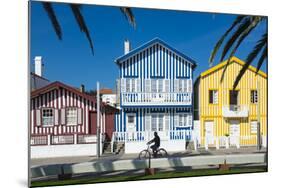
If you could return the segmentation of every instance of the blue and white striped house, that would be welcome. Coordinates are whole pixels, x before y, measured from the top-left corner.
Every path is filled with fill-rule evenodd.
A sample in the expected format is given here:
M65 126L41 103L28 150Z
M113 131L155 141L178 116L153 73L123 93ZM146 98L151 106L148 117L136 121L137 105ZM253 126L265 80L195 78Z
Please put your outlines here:
M114 137L115 141L125 142L125 153L132 153L138 152L145 147L145 143L149 140L153 138L153 132L157 131L161 139L161 147L163 147L168 151L184 150L186 141L189 139L193 124L192 108L193 90L193 71L196 66L195 61L158 38L156 38L131 51L129 42L125 40L125 54L115 60L119 68L120 75L117 81L117 99L120 103L120 113L115 116L115 130Z

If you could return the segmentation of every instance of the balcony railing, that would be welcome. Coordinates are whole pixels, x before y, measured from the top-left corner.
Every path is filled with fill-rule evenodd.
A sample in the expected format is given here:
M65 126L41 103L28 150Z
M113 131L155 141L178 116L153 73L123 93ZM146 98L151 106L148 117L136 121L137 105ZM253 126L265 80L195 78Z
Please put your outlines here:
M192 103L192 97L191 93L121 93L122 106L123 105L149 105L191 105Z
M223 117L230 117L228 118L235 117L248 117L249 111L249 110L248 106L244 105L224 105L222 111Z

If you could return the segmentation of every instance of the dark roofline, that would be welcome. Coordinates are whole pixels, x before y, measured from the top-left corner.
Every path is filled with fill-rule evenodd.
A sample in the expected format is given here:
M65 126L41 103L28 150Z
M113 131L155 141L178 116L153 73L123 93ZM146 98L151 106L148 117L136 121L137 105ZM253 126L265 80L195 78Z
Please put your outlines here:
M140 51L155 43L159 43L167 47L168 48L181 56L191 63L193 64L193 68L195 68L197 65L196 61L189 57L184 54L168 44L162 40L156 37L157 38L155 38L140 46L132 50L128 53L119 57L115 60L115 63L119 65L121 62L121 61L138 52L139 51Z
M43 87L38 89L31 92L31 99L41 95L55 89L63 88L72 92L82 97L91 101L92 102L96 102L96 97L89 95L85 93L83 93L77 89L71 86L69 86L65 84L58 81L55 81ZM112 107L101 101L100 103L102 107L108 108L112 110L114 109L114 107ZM116 111L118 111L119 110L115 108L115 110Z
M30 74L41 79L46 80L44 81L49 81L49 80L43 77L36 74L32 72Z

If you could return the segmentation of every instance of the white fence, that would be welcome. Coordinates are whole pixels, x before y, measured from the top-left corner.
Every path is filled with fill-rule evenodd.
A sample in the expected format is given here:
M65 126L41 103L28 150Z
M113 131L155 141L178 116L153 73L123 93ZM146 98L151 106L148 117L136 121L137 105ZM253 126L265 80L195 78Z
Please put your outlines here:
M150 131L141 131L137 132L114 132L113 134L112 141L121 142L133 142L148 141L154 138L154 132ZM163 140L191 140L192 136L192 130L178 130L174 131L159 131L158 134L162 141Z
M162 92L164 93L123 93L121 94L122 100L122 104L125 105L141 105L145 104L154 105L161 105L174 104L172 105L179 104L190 105L192 101L192 93L166 93Z
M76 134L72 134L68 135L37 135L31 136L30 140L30 144L31 146L54 145L73 144L87 144L96 143L97 141L97 137L96 135Z
M242 146L256 146L257 144L257 135L252 135L248 136L231 136L225 137L227 136L209 137L201 137L200 139L194 138L196 144L197 142L197 147L203 147L207 150L210 147L216 147L217 149L224 148L228 149L230 147L234 147L239 148ZM261 136L261 143L262 147L267 147L267 137L265 136Z

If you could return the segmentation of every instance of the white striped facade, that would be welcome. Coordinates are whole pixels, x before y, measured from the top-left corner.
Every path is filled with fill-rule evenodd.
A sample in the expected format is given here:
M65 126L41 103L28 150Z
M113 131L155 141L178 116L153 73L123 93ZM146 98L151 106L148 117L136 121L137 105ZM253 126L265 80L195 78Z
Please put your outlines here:
M96 111L96 99L88 97L84 97L78 93L80 91L73 92L63 87L56 87L45 92L41 94L36 94L35 96L31 96L30 128L31 135L49 135L47 134L55 135L76 134L74 133L81 134L89 134L89 111ZM78 120L77 124L71 125L66 125L61 118L62 114L62 110L69 107L76 107L80 113L78 113ZM55 110L54 116L55 120L54 121L54 125L50 126L42 126L42 122L38 123L37 119L42 114L41 110L45 108L50 108ZM104 123L103 119L106 113L101 112L101 126L103 131Z
M120 113L115 115L115 132L140 131L170 131L186 129L191 130L193 124L192 105L193 85L192 81L193 75L193 70L196 65L194 61L188 57L159 39L153 39L153 40L131 51L127 54L117 59L116 62L119 67L119 78L117 84L118 98L120 101ZM135 116L135 127L128 130L128 116ZM155 124L157 127L155 130Z

